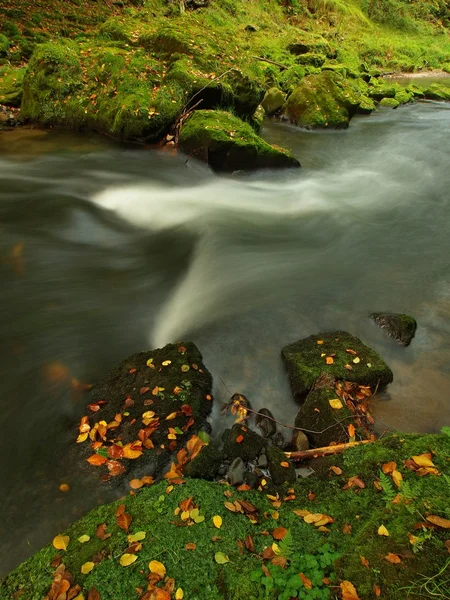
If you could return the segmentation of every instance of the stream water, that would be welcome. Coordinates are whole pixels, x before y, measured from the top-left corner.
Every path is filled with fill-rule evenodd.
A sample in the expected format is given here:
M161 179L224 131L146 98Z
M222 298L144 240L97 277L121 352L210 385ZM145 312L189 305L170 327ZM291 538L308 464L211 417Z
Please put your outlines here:
M20 129L0 135L0 282L0 458L2 517L0 524L0 575L10 570L92 506L111 499L111 492L87 485L84 471L66 459L85 401L71 381L95 382L127 354L183 338L197 342L214 377L216 398L225 402L236 390L247 395L256 407L269 406L279 420L291 423L296 412L280 357L281 346L308 335L331 329L346 329L380 352L394 371L394 382L373 407L378 429L433 432L450 423L450 292L449 269L450 243L450 104L428 102L354 118L347 132L305 132L284 124L266 123L263 134L270 142L291 148L304 167L298 170L227 178L214 175L206 167L171 152L123 147L96 136ZM410 312L420 324L412 345L405 349L392 342L367 318L370 311ZM62 481L72 488L66 495L57 489ZM219 430L224 423L217 410L215 417Z

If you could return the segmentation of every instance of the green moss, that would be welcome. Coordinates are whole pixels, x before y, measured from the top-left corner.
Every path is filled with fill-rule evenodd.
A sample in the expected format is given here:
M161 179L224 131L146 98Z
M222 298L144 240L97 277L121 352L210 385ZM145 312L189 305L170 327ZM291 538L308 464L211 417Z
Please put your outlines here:
M432 84L423 91L424 97L428 99L435 100L439 100L450 101L450 88L439 84Z
M6 36L2 34L0 34L0 58L3 58L8 56L10 47L10 42Z
M299 85L301 81L305 76L306 73L304 68L299 66L292 66L287 69L282 71L279 75L278 79L278 83L281 89L285 92L289 94Z
M221 111L205 111L201 110L195 112L185 123L181 131L179 142L182 151L211 165L213 169L220 171L231 171L243 169L268 168L299 166L298 161L287 151L271 146L256 135L249 124L243 122L232 114Z
M267 91L261 104L266 114L270 116L282 108L286 100L286 96L279 88L273 87Z
M3 104L7 106L19 107L21 103L23 91L23 81L26 69L22 68L17 69L4 66L0 68L0 104Z
M214 445L210 444L206 446L203 446L199 454L191 461L187 464L184 473L187 477L204 479L206 480L210 480L214 478L221 464L223 458L221 452Z
M355 382L361 385L365 385L381 389L393 381L393 373L382 358L373 350L365 345L357 338L346 332L336 331L337 332L318 333L282 348L282 356L286 365L293 393L297 400L304 399L319 376L324 372L337 379ZM326 357L332 357L334 363L326 365ZM354 351L356 355L348 354L347 349ZM351 367L350 371L346 367L347 363ZM324 342L318 345L317 341ZM359 358L359 363L354 361Z
M243 461L255 460L265 446L265 441L262 437L245 426L240 424L236 424L230 429L226 429L223 434L222 438L223 444L223 454L228 458L233 459L239 457L243 459Z
M384 107L397 108L400 104L400 102L394 98L384 98L379 102L380 107Z
M306 53L301 55L297 58L297 62L301 65L309 65L315 67L321 67L326 61L326 56L322 54L314 53Z
M110 18L101 25L99 29L100 34L104 37L109 40L118 41L122 41L127 43L131 43L131 37L127 32L125 28L123 20L116 18Z
M292 122L302 127L313 128L321 127L328 128L345 128L356 111L359 104L359 96L353 86L339 74L327 70L318 75L306 76L289 97L285 109L285 114Z
M396 92L395 96L395 100L401 104L405 104L411 101L414 97L414 95L405 90L400 90Z
M269 471L272 481L275 486L280 486L284 484L293 484L296 480L296 474L293 465L287 461L284 452L276 446L271 445L267 447L266 451L269 467Z

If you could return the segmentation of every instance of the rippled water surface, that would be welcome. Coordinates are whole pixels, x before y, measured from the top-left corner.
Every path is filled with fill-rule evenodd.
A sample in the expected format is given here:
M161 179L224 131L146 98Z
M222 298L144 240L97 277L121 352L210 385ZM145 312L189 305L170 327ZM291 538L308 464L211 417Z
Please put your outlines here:
M217 398L222 401L237 390L249 396L256 407L269 406L280 420L291 423L296 412L280 358L280 347L299 338L328 329L347 329L378 350L393 368L395 381L374 407L378 430L388 427L404 431L437 431L450 421L450 294L449 271L450 241L450 104L424 103L354 119L346 132L303 132L287 125L268 123L263 133L269 141L291 148L304 167L299 170L229 178L212 175L205 166L168 152L122 147L97 136L24 130L0 134L0 328L0 461L2 508L0 527L0 572L7 572L89 508L112 497L111 493L92 485L67 451L73 446L77 420L83 412L84 400L71 381L96 382L114 364L133 352L183 338L196 341L215 380ZM419 327L412 345L404 350L391 341L366 318L370 311L404 311L417 317ZM57 491L61 481L72 485L68 495Z

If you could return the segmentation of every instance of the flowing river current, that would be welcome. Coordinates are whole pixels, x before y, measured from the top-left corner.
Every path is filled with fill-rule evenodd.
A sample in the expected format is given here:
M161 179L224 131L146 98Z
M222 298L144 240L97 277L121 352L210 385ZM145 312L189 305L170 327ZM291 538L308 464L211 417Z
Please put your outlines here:
M432 102L379 111L369 117L355 117L346 132L306 132L284 124L267 123L262 134L268 141L291 148L303 169L226 177L214 176L207 167L169 151L124 147L96 136L20 129L0 134L0 367L0 481L2 509L0 524L0 575L6 573L93 506L113 498L112 492L88 482L86 470L68 458L77 433L76 422L84 412L85 399L71 380L96 383L116 363L131 353L181 339L196 341L214 378L217 406L235 392L247 394L256 408L268 406L279 420L291 424L296 411L280 356L282 346L310 334L333 329L346 329L380 352L394 371L394 382L372 407L378 430L433 432L450 423L450 104ZM367 318L371 311L406 312L416 317L419 329L410 347L401 349ZM225 425L217 407L214 417L218 430ZM65 495L57 489L61 482L71 484Z

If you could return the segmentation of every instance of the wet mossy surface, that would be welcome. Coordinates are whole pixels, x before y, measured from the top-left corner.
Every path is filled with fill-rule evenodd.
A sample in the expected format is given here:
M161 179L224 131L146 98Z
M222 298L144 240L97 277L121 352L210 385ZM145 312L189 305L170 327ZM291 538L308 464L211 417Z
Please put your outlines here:
M347 450L344 455L329 457L315 475L285 488L281 487L267 495L264 491L240 491L219 483L188 479L182 484L171 487L168 481L141 490L114 503L99 507L63 532L71 538L66 552L58 551L50 544L11 573L0 585L0 599L42 600L50 588L53 571L50 563L58 554L85 594L95 586L102 600L137 597L136 588L146 589L149 561L158 560L165 565L169 577L175 578L175 589L182 587L185 597L203 600L226 597L234 600L276 598L286 588L289 569L277 571L278 583L270 594L266 595L259 573L263 561L257 555L274 543L272 532L279 527L287 528L290 536L288 563L313 578L324 554L328 557L323 573L332 578L332 586L338 586L342 579L354 583L360 599L372 598L374 584L378 585L387 600L404 600L408 597L404 589L421 575L435 576L449 559L445 544L448 534L442 527L421 528L428 514L449 519L450 437L443 435L405 435L387 437L377 442ZM403 464L404 460L429 452L439 475L420 476ZM205 518L204 522L187 525L174 513L180 502L191 497ZM135 562L126 568L118 562L129 546L127 534L139 531L147 533ZM302 510L330 516L333 520L323 532L293 511ZM253 523L245 514L232 512L225 507L225 502L232 503L240 498L255 507ZM394 460L403 479L398 489L388 474L381 480L381 467ZM115 511L122 502L132 518L128 533L117 526ZM255 549L254 553L240 547L236 541L244 541L247 535L251 536ZM101 541L95 534L98 525L104 523L111 537ZM91 560L96 564L88 575L80 574L81 565ZM391 564L385 558L390 551L400 557L400 564ZM215 561L215 552L222 552L230 561L222 565ZM221 516L224 522L219 530L214 525L212 519L215 515ZM332 587L321 597L332 599L336 588ZM377 531L383 524L390 536L380 536ZM88 543L79 543L78 538L83 535L90 535ZM328 466L340 467L343 473L336 475ZM364 485L349 485L355 476ZM382 480L382 489L378 490L373 483ZM195 549L186 549L186 544L195 544ZM368 561L368 566L362 566L361 557ZM270 570L275 567L265 560Z
M243 424L236 423L231 429L225 430L222 436L223 446L223 453L227 458L232 459L239 457L245 461L254 460L260 453L266 444L265 439L253 431Z
M393 338L402 346L408 346L411 342L415 334L417 327L417 322L414 317L405 314L391 313L372 313L371 317L375 322L388 336Z
M8 65L0 66L0 104L13 107L20 107L23 93L23 81L25 72L25 68L12 68Z
M209 164L214 170L229 172L239 170L290 167L299 167L299 163L288 151L270 145L257 135L249 124L245 123L230 113L222 111L209 111L197 110L188 119L182 128L179 141L179 148L185 153Z
M300 402L305 398L320 375L325 373L339 380L345 380L372 387L372 392L376 387L380 390L393 381L393 374L391 370L381 357L372 349L363 344L359 339L344 331L337 331L333 332L326 332L313 335L282 348L282 355L287 369L292 391L295 399ZM327 358L332 360L331 364L327 364ZM346 351L351 350L354 354Z

